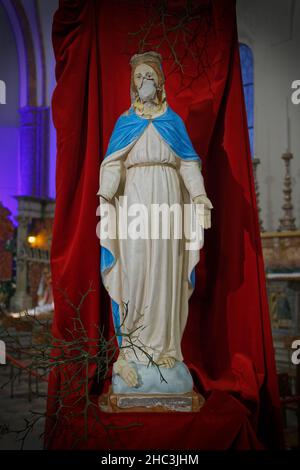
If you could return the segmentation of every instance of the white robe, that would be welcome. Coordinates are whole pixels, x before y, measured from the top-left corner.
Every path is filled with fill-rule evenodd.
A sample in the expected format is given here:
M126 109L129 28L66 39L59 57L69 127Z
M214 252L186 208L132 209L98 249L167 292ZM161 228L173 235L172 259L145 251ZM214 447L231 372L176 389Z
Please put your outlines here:
M104 284L113 299L119 303L123 302L127 303L127 314L124 320L124 310L121 310L122 333L129 334L134 347L130 347L129 337L122 336L122 355L128 360L145 363L149 362L148 354L156 361L165 356L170 356L182 362L181 342L188 315L188 301L193 289L188 277L199 259L199 250L189 251L185 249L185 239L171 239L104 240L100 243L113 252L116 259L115 265L103 278ZM138 141L103 161L100 173L100 188L98 193L109 200L121 194L128 197L127 204L140 203L149 208L152 203L181 204L190 202L192 198L205 192L199 161L188 161L177 157L150 122ZM127 169L132 165L151 162L173 163L177 168L161 165L137 166ZM173 227L171 218L171 232ZM203 245L203 231L201 247Z

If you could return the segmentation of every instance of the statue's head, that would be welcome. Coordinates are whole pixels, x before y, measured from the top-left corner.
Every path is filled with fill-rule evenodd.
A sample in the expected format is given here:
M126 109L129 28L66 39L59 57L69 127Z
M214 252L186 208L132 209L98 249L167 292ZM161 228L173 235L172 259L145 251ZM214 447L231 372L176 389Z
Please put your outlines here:
M131 58L130 63L132 68L131 77L131 94L132 102L135 103L139 102L142 103L153 101L160 105L165 101L164 82L164 76L161 63L162 62L162 58L160 54L156 52L151 51L141 54L136 54Z

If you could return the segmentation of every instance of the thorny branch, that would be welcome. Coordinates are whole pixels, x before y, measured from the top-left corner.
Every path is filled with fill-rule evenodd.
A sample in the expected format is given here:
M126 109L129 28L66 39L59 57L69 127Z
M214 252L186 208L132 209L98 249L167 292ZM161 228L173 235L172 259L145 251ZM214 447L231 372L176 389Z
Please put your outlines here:
M158 369L161 381L165 381L159 366L148 352L144 350L142 344L135 344L135 334L140 327L128 333L123 333L119 331L108 340L104 333L104 328L100 325L93 325L95 333L92 338L86 328L80 313L86 299L93 291L91 284L87 291L81 295L78 305L72 302L65 291L61 291L67 305L74 311L74 315L71 319L72 328L65 329L69 338L58 338L53 335L50 320L42 320L25 312L23 316L13 321L7 317L3 319L0 329L0 340L4 341L7 346L8 357L15 366L15 372L8 380L0 386L0 390L14 382L18 376L21 364L20 357L26 359L26 365L23 369L31 376L36 376L39 380L47 381L50 374L59 374L60 378L61 388L57 394L49 397L56 405L50 417L46 412L30 411L30 416L25 418L24 427L17 430L11 430L3 423L0 429L2 435L8 432L14 433L23 448L26 440L39 421L48 418L52 421L51 431L47 437L49 441L61 420L68 422L75 417L82 417L84 425L83 435L74 435L73 448L82 440L87 440L92 426L98 423L109 434L111 426L103 423L97 401L91 394L91 388L93 384L101 384L108 378L109 371L119 352L117 344L117 336L126 336L128 346L124 346L144 353L148 360L148 365L153 365ZM26 341L17 333L22 325L28 332ZM124 303L124 316L122 320L121 329L124 325L128 311L128 304ZM130 426L140 425L137 423L130 423ZM92 413L94 420L88 420Z
M167 0L144 1L144 7L147 14L145 22L135 31L129 32L129 38L137 42L137 52L142 53L148 50L165 51L165 60L169 60L171 64L169 73L180 72L181 82L180 89L192 86L195 80L204 75L209 82L207 71L213 65L209 62L207 54L208 34L211 29L212 22L211 18L212 4L211 0L202 3L197 0L186 0L180 4ZM193 72L191 70L189 58L192 58L193 65Z

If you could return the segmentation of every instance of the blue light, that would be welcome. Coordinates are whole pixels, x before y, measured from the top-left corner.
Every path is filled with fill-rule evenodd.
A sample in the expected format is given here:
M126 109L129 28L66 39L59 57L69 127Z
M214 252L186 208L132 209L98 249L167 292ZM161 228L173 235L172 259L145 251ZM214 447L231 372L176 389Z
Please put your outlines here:
M245 44L241 43L239 47L241 66L243 86L245 102L247 115L249 136L251 153L252 157L254 156L254 67L253 54L251 48Z

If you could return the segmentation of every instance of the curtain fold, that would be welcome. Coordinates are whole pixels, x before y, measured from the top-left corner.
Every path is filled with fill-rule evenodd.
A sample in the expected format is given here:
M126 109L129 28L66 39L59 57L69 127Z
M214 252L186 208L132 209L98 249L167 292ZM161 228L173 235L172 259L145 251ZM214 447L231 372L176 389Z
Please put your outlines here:
M265 284L265 279L240 68L234 0L199 1L194 10L195 19L186 22L178 33L175 50L181 66L175 67L170 42L175 40L176 28L168 40L159 40L159 22L146 38L153 50L160 42L159 52L163 55L168 104L184 119L191 139L202 160L207 193L213 203L212 228L205 233L205 244L196 273L196 289L190 301L189 318L183 340L183 358L192 371L196 387L209 399L200 414L185 414L126 413L121 415L98 413L104 423L124 427L138 421L142 426L114 430L114 441L107 441L107 435L92 413L89 418L93 432L85 443L77 444L81 448L115 448L129 449L136 448L197 448L206 449L279 447L282 442L278 391ZM100 281L99 241L96 235L96 216L99 167L116 120L130 105L130 56L137 52L141 39L140 31L159 10L162 1L151 2L108 0L69 1L61 0L53 21L53 44L55 53L57 85L53 96L52 107L57 136L56 205L51 260L55 305L54 337L68 339L74 324L74 309L66 299L77 305L85 292L91 290L82 304L80 314L89 337L98 338L97 325L103 325L108 337L114 333L109 302ZM78 390L67 401L76 408L76 419L69 411L68 426L57 427L51 434L49 448L55 449L71 447L72 435L82 429L82 419L77 409ZM73 371L67 367L50 374L48 409L49 415L57 412L60 392ZM171 19L183 17L186 12L186 0L170 0L164 3ZM91 389L95 370L92 366L87 372ZM61 414L65 417L68 412L66 408ZM47 433L51 427L48 419Z

